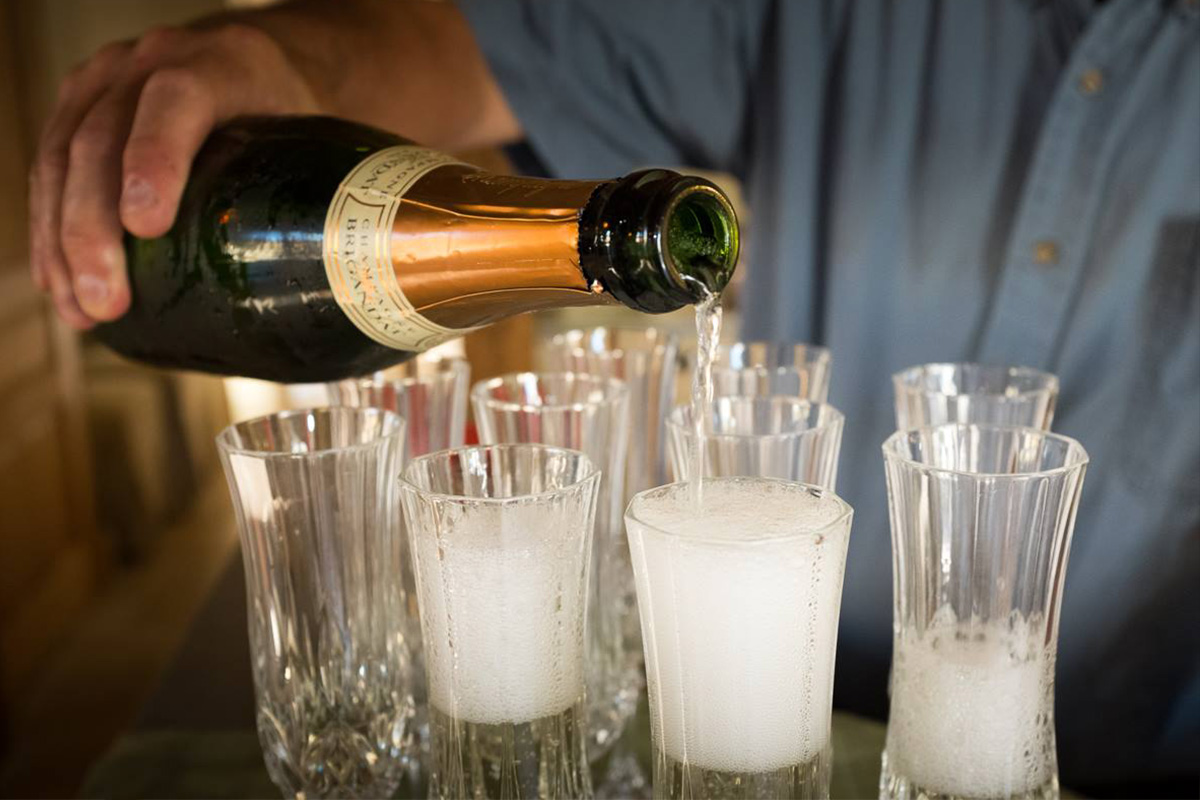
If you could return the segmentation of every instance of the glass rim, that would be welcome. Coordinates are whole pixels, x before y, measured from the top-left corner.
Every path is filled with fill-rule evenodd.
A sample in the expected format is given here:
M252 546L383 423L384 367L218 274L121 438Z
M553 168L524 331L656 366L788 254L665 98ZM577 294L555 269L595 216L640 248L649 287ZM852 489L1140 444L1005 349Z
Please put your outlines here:
M762 346L774 351L779 351L785 348L790 349L794 352L801 350L808 354L812 354L811 359L806 356L804 364L832 361L832 351L827 347L806 342L786 340L758 339L751 339L719 344L717 348L718 360L726 356L736 348L747 348L755 346ZM740 367L736 367L719 361L714 361L714 368L718 366L731 369L752 369L757 368L774 369L778 368L787 369L793 368L797 365L773 367L761 364L753 364Z
M637 334L653 333L656 340L651 348L634 350L634 352L653 352L674 345L678 348L680 336L669 329L653 326L615 325L595 325L597 326L574 328L553 334L550 340L550 345L565 347L573 350L600 355L630 348L615 348L610 351L597 351L590 349L580 342L573 342L568 339L574 336L584 339L597 331Z
M538 372L534 370L508 373L479 381L471 388L470 397L490 409L531 413L547 411L582 411L590 407L604 407L628 397L629 391L626 382L618 378L604 376L586 372L572 371ZM491 397L490 391L510 380L521 379L529 376L538 381L547 378L565 377L569 376L573 379L593 382L605 390L605 395L601 400L552 403L529 403L517 400L507 400Z
M1020 365L993 364L977 362L932 362L903 368L891 375L895 391L910 394L936 394L948 397L988 397L997 402L1012 402L1036 395L1059 391L1059 379L1054 373ZM961 392L953 394L922 388L911 383L911 378L932 373L939 370L954 370L963 368L971 368L985 372L1004 372L1008 377L1021 376L1036 378L1040 382L1037 387L1018 391L1012 394L1000 394L992 392Z
M925 426L896 431L887 437L881 447L885 461L892 460L922 472L990 480L998 479L1023 480L1051 477L1085 469L1090 462L1090 456L1079 441L1071 437L1030 426L952 422L929 426ZM1063 465L1042 470L1019 472L981 472L937 466L919 461L899 452L898 443L908 438L911 434L926 431L932 432L949 428L1033 434L1043 440L1049 440L1065 445L1069 454L1074 453L1077 458Z
M601 471L587 454L579 450L538 443L500 443L496 444L479 444L439 450L410 459L396 479L401 489L427 498L445 501L465 501L473 504L502 505L547 498L571 491L589 482L600 480ZM409 472L424 462L428 462L472 451L490 451L495 450L516 450L537 451L580 458L587 470L586 474L561 487L508 497L479 497L434 491L420 487L409 479Z
M218 449L222 454L262 458L307 458L332 454L348 453L375 447L390 439L404 437L408 424L406 418L390 410L372 406L329 405L282 410L230 423L221 430L215 438ZM319 413L347 413L357 416L379 416L385 421L390 417L396 420L393 428L369 440L346 445L299 452L258 449L235 444L230 440L238 428L266 422L270 420L285 420L297 417L305 417Z
M818 424L799 430L768 433L736 432L717 432L706 430L703 434L704 438L718 440L764 440L797 438L826 431L839 424L844 425L845 419L844 414L829 402L809 400L791 395L721 395L713 398L710 407L722 400L743 400L752 402L759 401L781 400L791 405L801 405L809 407L817 407L821 410L827 409L831 414L830 418ZM694 437L694 430L690 424L684 424L679 418L681 410L690 413L691 407L690 403L683 403L675 406L667 413L664 423L669 429L678 431L688 438Z
M331 386L353 385L360 388L373 387L385 387L408 388L412 386L434 384L447 376L456 377L469 374L470 366L469 361L462 356L450 355L429 363L434 364L438 367L433 374L417 375L394 378L382 378L383 371L378 371L370 375L348 378L327 383Z
M826 533L846 523L853 517L854 509L833 490L814 484L764 476L726 476L703 479L703 485L720 484L769 484L800 488L805 491L833 501L838 509L837 517L819 526L802 530L770 535L756 534L748 537L715 536L708 534L701 536L686 535L646 521L636 513L635 505L646 495L667 490L671 492L687 492L691 489L689 480L679 481L649 488L635 494L627 505L624 518L670 539L692 541L704 544L752 544L781 541Z

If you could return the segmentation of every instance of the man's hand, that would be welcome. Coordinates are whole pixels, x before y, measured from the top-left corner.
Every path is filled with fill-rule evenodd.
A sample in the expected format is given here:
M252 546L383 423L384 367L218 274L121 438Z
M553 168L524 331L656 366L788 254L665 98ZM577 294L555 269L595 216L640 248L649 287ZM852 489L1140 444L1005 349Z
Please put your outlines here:
M452 3L421 0L296 0L267 9L215 17L188 28L152 30L135 42L108 45L73 72L61 85L56 105L42 135L30 180L31 258L34 282L51 293L60 315L78 330L122 315L130 301L122 244L123 228L140 237L160 236L171 227L193 158L212 128L240 115L324 113L372 125L437 148L466 149L516 141L522 133L463 16Z
M123 228L142 238L163 235L172 225L193 157L213 127L233 117L248 114L319 113L317 96L276 41L260 29L243 23L216 22L197 29L154 29L135 42L109 44L76 69L62 82L55 107L42 133L30 180L31 260L34 282L50 294L61 317L80 331L123 314L130 302L122 242Z

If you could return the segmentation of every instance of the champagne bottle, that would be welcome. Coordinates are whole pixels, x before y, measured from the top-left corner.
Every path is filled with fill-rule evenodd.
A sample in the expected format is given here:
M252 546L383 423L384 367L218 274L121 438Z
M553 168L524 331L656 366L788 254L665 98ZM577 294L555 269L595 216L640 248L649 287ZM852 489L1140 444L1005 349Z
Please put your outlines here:
M410 357L441 342L509 316L544 308L619 302L648 313L665 313L720 291L730 278L738 255L738 224L727 198L711 182L658 168L607 181L546 180L491 174L370 127L323 117L265 117L236 120L214 131L197 156L172 230L156 239L125 239L133 303L122 319L96 327L96 335L117 353L155 365L292 382L324 381L372 372Z

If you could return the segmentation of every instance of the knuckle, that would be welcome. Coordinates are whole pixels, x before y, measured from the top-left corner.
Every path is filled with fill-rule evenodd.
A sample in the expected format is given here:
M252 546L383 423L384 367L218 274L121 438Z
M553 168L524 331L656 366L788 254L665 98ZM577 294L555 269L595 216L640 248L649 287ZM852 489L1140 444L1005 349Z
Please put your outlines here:
M74 67L64 76L59 85L57 95L57 100L60 104L70 100L78 94L86 72L86 65L78 65Z
M102 46L94 55L93 60L97 62L110 62L119 60L127 55L131 48L129 41L115 41Z
M64 253L70 254L72 262L85 261L88 252L98 244L101 238L91 227L78 223L69 223L64 225L61 234L61 242Z
M131 46L126 42L112 42L100 48L88 59L73 66L60 82L58 96L59 102L76 97L90 81L93 75L109 72L117 64L127 56Z
M184 33L179 29L167 26L154 27L142 35L133 47L133 58L141 65L146 65L154 62L168 54L177 48Z
M203 95L206 87L201 77L194 71L185 67L171 67L156 70L148 78L143 89L143 97L150 96L154 97L161 96L169 97L178 96L194 100Z
M91 161L102 156L109 148L105 145L103 132L95 125L89 125L81 127L72 138L68 151L68 164L76 164Z
M273 49L275 45L274 40L259 28L240 22L228 22L214 29L212 33L218 43L225 48L240 53L251 51L267 49Z

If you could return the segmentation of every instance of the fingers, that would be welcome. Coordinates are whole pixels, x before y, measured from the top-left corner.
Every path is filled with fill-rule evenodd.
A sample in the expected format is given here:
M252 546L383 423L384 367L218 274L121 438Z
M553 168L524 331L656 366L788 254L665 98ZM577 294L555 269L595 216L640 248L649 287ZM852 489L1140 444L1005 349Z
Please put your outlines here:
M140 237L162 236L171 227L193 158L212 127L236 115L251 113L314 113L319 108L311 89L280 46L264 32L244 24L224 23L187 29L160 29L147 33L134 45L115 45L103 50L64 83L59 100L42 140L30 183L32 273L37 285L51 293L60 315L75 327L86 327L91 321L116 319L129 307L130 294L122 241L125 229Z
M197 71L174 68L161 70L151 75L143 88L124 153L122 190L120 197L120 220L133 235L147 238L163 235L172 224L193 158L216 121L216 108L212 91Z
M118 43L104 48L83 66L73 71L61 85L57 105L43 131L38 153L30 174L30 244L31 266L35 283L43 290L51 291L55 303L63 318L76 327L83 327L88 322L73 297L66 259L62 251L60 239L62 194L68 161L67 150L72 137L81 120L120 69L130 44Z
M314 113L319 109L311 92L288 63L282 49L263 32L248 26L228 23L198 32L191 40L192 56L149 74L141 93L124 155L120 216L125 228L138 237L162 236L171 227L193 158L214 126L244 113Z
M94 325L94 321L81 309L77 301L68 273L64 270L48 273L46 278L52 301L59 316L74 329L82 331L90 329Z
M103 321L118 318L128 308L129 294L122 243L123 232L117 210L120 196L121 154L132 121L139 83L134 76L120 81L101 96L83 118L69 145L67 172L63 188L61 210L61 244L75 296L82 310L93 319Z

